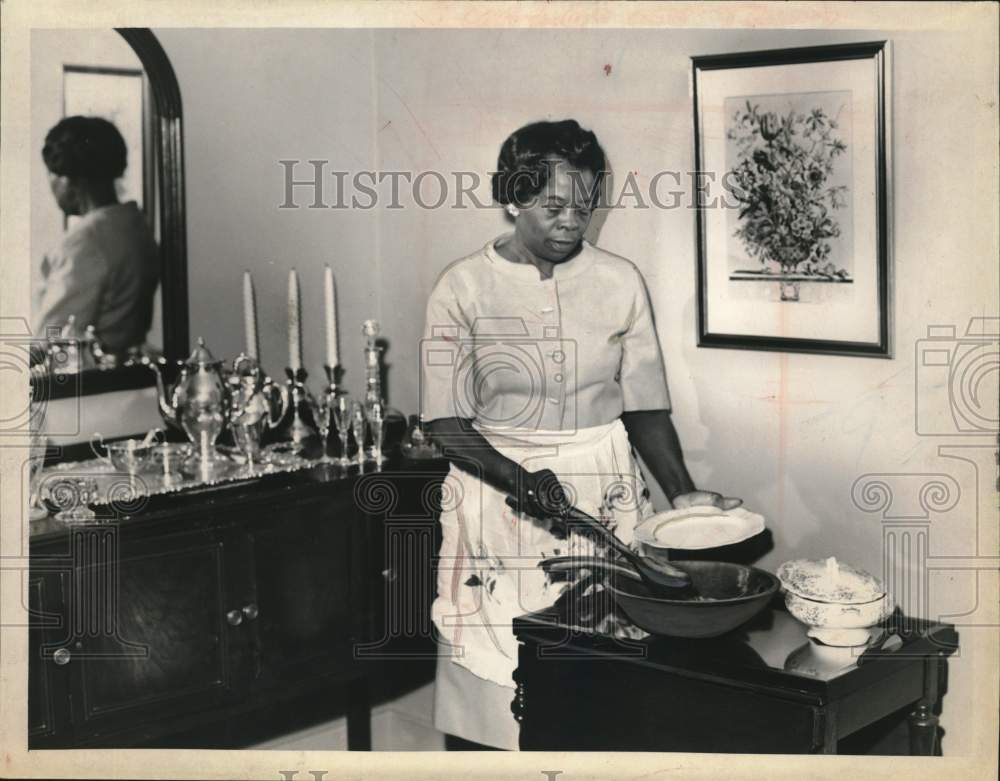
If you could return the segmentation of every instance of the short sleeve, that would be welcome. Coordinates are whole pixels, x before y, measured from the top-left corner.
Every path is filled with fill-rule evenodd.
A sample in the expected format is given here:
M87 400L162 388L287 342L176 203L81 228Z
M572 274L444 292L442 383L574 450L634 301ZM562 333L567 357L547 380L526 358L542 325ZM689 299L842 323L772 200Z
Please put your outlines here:
M81 332L89 325L93 324L98 314L103 281L107 265L103 256L87 242L69 236L59 248L46 256L45 261L48 270L35 310L32 314L33 332L39 337L43 337L47 326L63 326L71 315L75 316L75 327Z
M626 412L643 410L670 409L670 401L663 359L656 333L648 292L641 274L634 268L635 287L630 322L622 340L622 360L619 379L623 397L623 408Z
M420 381L420 407L422 419L426 422L443 418L468 418L472 416L469 405L459 403L462 368L469 356L471 325L457 295L454 282L447 273L438 280L427 302L423 338L421 342Z

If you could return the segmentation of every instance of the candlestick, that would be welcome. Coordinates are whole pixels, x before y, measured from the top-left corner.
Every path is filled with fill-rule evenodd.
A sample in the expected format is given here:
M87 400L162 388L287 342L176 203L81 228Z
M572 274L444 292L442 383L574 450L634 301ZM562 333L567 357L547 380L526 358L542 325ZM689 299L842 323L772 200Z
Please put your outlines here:
M287 381L280 389L283 413L270 438L272 443L291 442L300 448L305 447L315 441L316 435L315 421L312 412L312 398L306 385L307 373L305 369L293 369L289 366L285 370Z
M323 366L328 382L328 390L338 394L346 392L341 388L343 377L345 370L340 366L332 366L328 364Z
M332 269L326 264L324 276L324 290L327 362L327 366L334 367L339 366L336 301L335 292L335 282Z
M259 341L257 329L257 320L255 292L250 271L246 270L243 277L243 295L245 342L245 354L256 361L259 361Z
M289 367L295 372L302 368L301 333L301 312L299 296L299 288L296 270L292 268L289 273L288 284L288 333L289 355Z

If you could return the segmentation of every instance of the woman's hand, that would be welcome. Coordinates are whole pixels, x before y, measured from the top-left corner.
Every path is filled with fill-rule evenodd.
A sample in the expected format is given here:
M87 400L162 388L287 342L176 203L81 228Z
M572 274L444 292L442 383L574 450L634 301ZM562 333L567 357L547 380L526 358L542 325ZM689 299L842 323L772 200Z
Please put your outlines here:
M696 506L713 506L723 510L730 510L742 505L743 500L735 497L725 497L718 493L709 491L695 490L680 494L672 498L671 502L675 510Z
M532 516L542 520L554 517L562 517L569 508L570 504L566 493L556 475L550 469L543 469L533 472L524 472L516 497L520 510Z
M561 517L570 505L564 489L554 473L547 469L530 472L500 453L467 421L454 418L433 420L427 426L432 438L443 450L446 456L457 466L482 479L493 487L509 496L508 504L518 510L541 520Z

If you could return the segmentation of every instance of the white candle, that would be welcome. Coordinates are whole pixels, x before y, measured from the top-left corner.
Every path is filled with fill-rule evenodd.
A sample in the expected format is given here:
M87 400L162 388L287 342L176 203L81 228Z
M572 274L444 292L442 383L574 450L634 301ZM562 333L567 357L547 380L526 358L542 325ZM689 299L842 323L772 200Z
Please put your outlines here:
M325 323L326 331L327 365L332 368L339 365L336 303L335 292L335 283L332 270L328 264L325 268L324 281Z
M299 288L296 270L292 268L289 273L288 284L288 333L289 355L289 367L294 371L298 371L302 366L301 337L301 312L299 296Z
M243 296L245 343L245 353L254 360L259 360L259 344L257 328L257 320L255 294L252 278L250 272L246 270L243 277Z

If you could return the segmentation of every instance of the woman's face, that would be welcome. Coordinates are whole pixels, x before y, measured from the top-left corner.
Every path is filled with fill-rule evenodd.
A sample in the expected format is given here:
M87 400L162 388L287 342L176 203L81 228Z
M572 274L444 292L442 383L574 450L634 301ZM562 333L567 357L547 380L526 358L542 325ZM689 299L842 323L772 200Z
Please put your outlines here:
M78 215L80 211L76 189L68 177L55 174L50 171L48 173L50 188L58 206L63 213L69 216Z
M553 263L559 263L574 255L587 228L592 213L590 196L596 179L595 174L588 170L571 167L566 161L561 160L554 163L545 188L525 207L520 209L515 221L515 235L523 247L538 257Z

